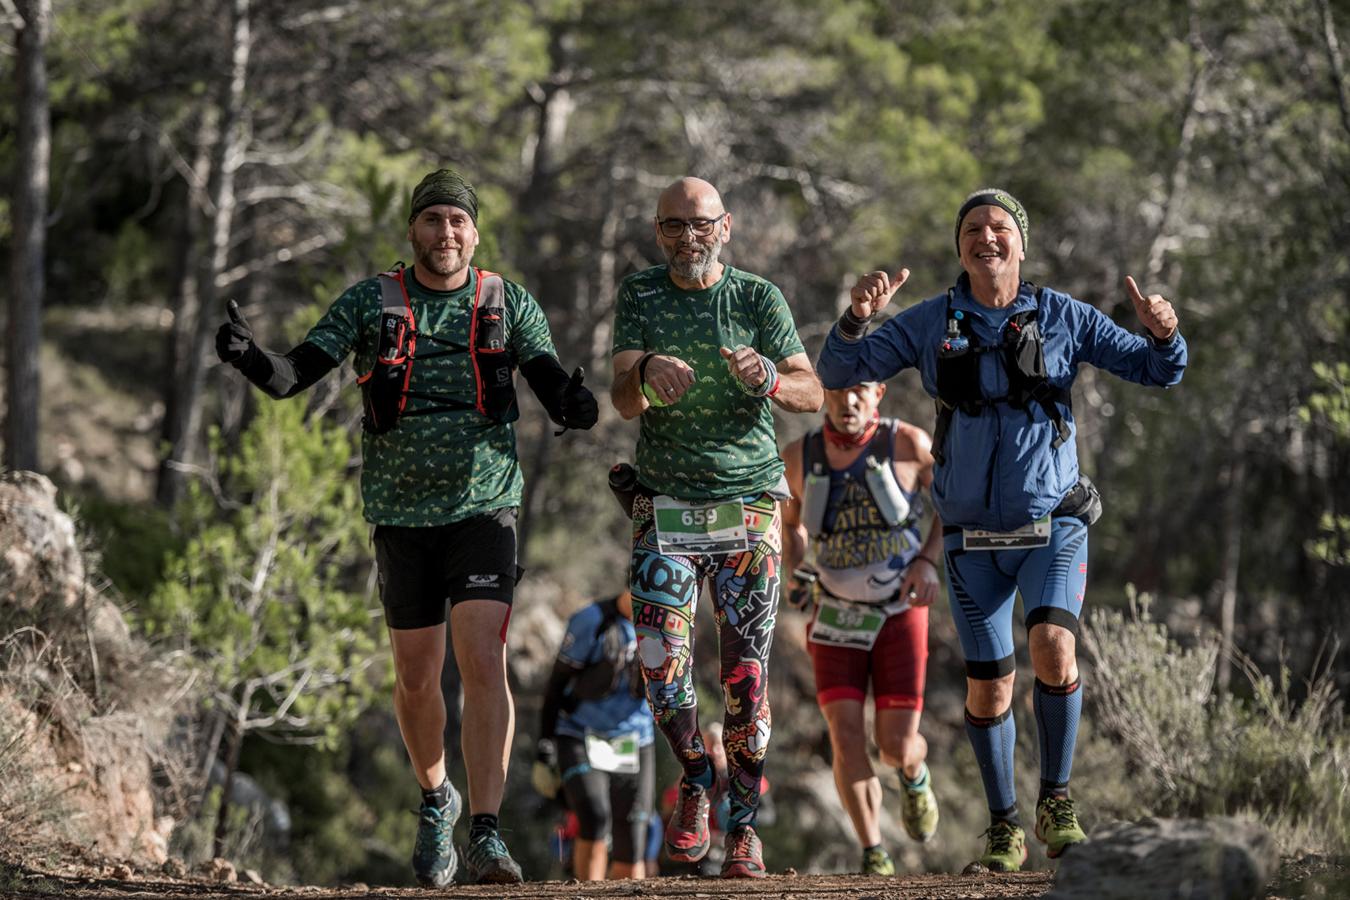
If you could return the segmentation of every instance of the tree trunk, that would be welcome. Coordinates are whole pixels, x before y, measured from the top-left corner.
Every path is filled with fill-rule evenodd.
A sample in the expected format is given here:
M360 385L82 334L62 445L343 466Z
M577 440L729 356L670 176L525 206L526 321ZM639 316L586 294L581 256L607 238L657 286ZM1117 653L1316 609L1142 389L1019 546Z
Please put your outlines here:
M1247 465L1245 449L1246 441L1246 423L1239 423L1230 445L1231 454L1224 486L1225 490L1221 508L1221 530L1222 552L1219 598L1221 654L1217 662L1216 687L1220 693L1226 693L1230 686L1234 648L1234 638L1243 528L1243 501Z
M45 293L45 233L48 202L50 153L50 113L45 51L51 24L51 0L18 0L17 9L23 23L17 35L16 86L17 116L16 172L13 195L13 240L11 252L9 316L7 335L7 408L4 432L4 465L11 470L37 470L39 466L39 433L41 322Z
M184 408L187 360L192 348L200 308L197 278L200 270L199 241L207 199L205 185L209 177L210 152L215 124L215 110L203 110L197 130L196 150L190 177L184 180L183 215L175 240L172 283L175 287L169 303L174 318L165 342L163 399L165 410L160 432L162 446L178 447L183 439L186 417ZM180 496L183 482L182 473L166 458L161 461L157 477L156 500L162 507L171 508Z
M1340 115L1341 124L1346 133L1350 136L1350 88L1348 88L1344 61L1337 36L1336 27L1330 3L1326 0L1317 0L1317 4L1322 33L1324 49L1327 55Z
M212 856L218 858L223 856L225 839L228 829L228 817L231 806L230 799L234 775L238 765L245 729L245 721L251 701L251 692L244 691L237 717L229 723L228 740L224 765L225 769L221 787L221 795L214 830Z
M212 154L209 194L210 232L208 258L198 281L199 305L181 379L179 413L182 417L182 432L172 445L164 465L172 478L180 479L193 461L202 430L202 401L213 335L224 314L217 303L218 281L228 264L230 238L236 204L235 180L246 142L243 125L247 70L252 42L250 23L250 0L231 0L231 44L230 65L222 80L219 130ZM176 496L178 488L171 488L168 495Z

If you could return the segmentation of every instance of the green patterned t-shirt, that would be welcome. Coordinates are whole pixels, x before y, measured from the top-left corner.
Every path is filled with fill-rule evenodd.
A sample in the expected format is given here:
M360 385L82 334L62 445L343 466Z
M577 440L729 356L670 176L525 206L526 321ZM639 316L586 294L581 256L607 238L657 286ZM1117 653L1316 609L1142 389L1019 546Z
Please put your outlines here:
M361 482L365 519L376 524L421 527L455 522L489 510L520 505L523 483L516 453L514 424L495 422L472 409L402 417L394 429L381 435L363 433L363 467ZM376 354L382 302L378 278L369 278L350 287L332 305L305 338L339 362L354 351L356 371L361 375L371 370ZM405 278L417 331L467 346L477 272L473 269L467 286L451 292L436 292L419 284L408 269ZM468 352L422 357L446 349L426 339L419 340L409 389L472 404L475 400L475 382ZM504 279L507 345L515 366L544 354L556 355L546 319L537 301L521 286ZM408 399L408 410L437 405L424 399Z
M684 291L671 281L665 265L629 275L620 285L612 351L648 350L678 357L693 369L697 380L675 405L649 408L642 415L635 463L642 483L657 492L686 500L718 499L751 495L774 488L784 470L775 438L771 401L744 394L719 351L748 345L775 363L805 351L781 290L766 280L727 265L718 283L699 291Z

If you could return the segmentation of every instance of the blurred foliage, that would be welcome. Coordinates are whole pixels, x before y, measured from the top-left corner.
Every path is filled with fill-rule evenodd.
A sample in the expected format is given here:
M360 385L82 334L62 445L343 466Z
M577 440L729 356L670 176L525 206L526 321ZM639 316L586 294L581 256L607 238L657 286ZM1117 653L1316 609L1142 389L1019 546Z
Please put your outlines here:
M346 466L353 455L347 432L323 421L306 421L301 404L264 405L244 434L237 452L219 460L218 481L197 482L178 513L187 546L168 562L166 578L141 606L141 621L147 633L192 655L213 689L211 695L232 724L244 731L261 730L280 737L332 745L367 702L377 680L375 626L363 592L350 589L368 565L359 554L365 538L355 482L332 476Z

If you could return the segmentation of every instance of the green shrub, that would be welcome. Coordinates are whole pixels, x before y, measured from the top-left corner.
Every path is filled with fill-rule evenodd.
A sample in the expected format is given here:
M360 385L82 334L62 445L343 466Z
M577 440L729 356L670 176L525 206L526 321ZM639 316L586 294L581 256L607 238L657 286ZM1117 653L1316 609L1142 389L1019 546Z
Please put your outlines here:
M1138 807L1107 811L1125 819L1145 813L1163 816L1252 815L1270 827L1283 849L1342 854L1350 849L1350 737L1330 674L1330 660L1314 665L1303 690L1295 692L1291 670L1284 664L1273 678L1242 657L1237 660L1251 685L1250 698L1212 692L1220 644L1218 635L1202 635L1194 646L1183 647L1150 615L1148 597L1130 594L1130 613L1096 611L1084 625L1082 640L1092 665L1089 717L1125 756L1126 770L1137 786Z

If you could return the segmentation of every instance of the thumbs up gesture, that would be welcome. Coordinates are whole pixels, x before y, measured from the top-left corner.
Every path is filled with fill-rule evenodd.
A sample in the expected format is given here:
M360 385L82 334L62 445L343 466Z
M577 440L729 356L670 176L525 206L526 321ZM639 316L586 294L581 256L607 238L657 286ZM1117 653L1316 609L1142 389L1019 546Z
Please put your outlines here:
M886 305L910 276L910 270L904 267L892 277L884 271L876 271L863 275L851 290L850 299L853 314L859 319L869 319L878 311Z
M1159 294L1143 295L1132 277L1125 276L1126 287L1138 318L1158 341L1169 341L1177 330L1178 320L1172 304Z
M595 425L598 418L598 404L592 392L583 385L584 375L583 367L577 366L563 391L560 403L562 423L565 428L588 429Z
M235 363L243 357L253 345L253 335L237 303L233 300L228 300L227 307L229 321L221 325L216 334L216 350L218 357L222 362Z

